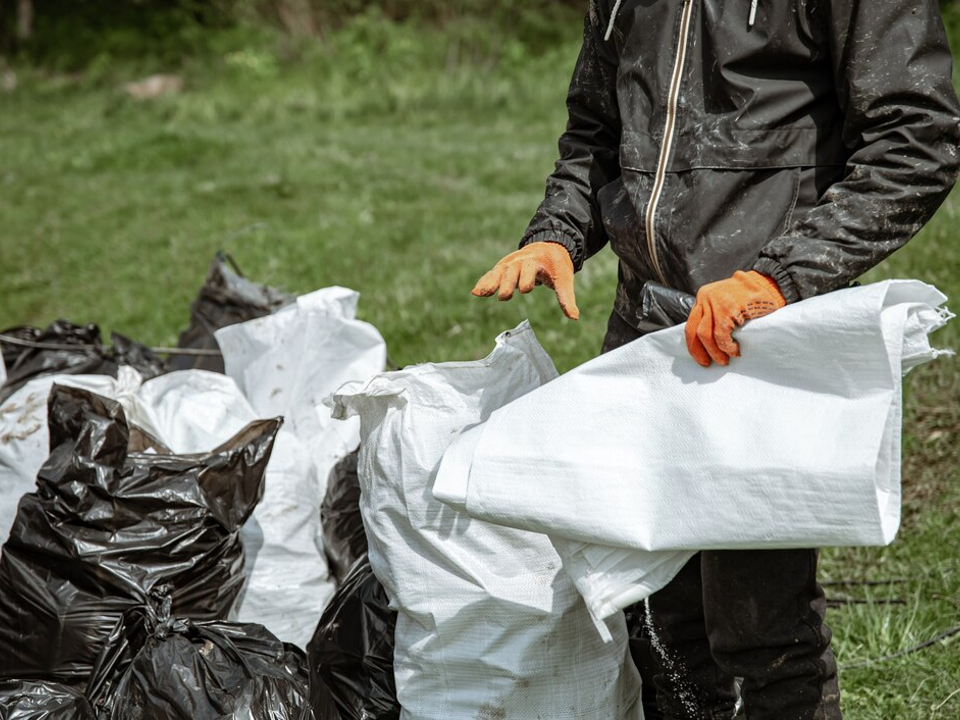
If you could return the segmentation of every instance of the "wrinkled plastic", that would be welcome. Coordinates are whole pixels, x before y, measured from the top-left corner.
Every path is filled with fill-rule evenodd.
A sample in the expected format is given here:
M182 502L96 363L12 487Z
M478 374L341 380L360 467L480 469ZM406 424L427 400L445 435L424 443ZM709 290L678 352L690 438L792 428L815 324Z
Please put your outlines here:
M152 603L128 609L110 633L90 677L88 694L101 720L131 720L135 718L172 720L314 720L309 698L309 678L305 656L298 648L283 643L260 625L222 622L198 622L171 615L170 596L157 600L156 594Z
M301 444L313 471L313 489L305 488L305 477L289 474L284 484L277 484L276 502L256 514L262 533L262 545L256 560L270 571L251 579L242 599L240 619L263 623L282 638L305 646L323 608L335 592L335 582L328 576L319 511L332 468L359 445L359 422L334 422L322 401L346 381L366 379L383 369L386 356L385 342L376 328L355 318L360 294L347 288L327 287L298 297L296 302L271 315L221 329L215 334L224 356L226 376L234 380L258 417L284 416L286 428ZM304 559L308 529L315 531L308 553L310 563L323 563L323 582L308 584ZM293 602L298 609L285 608L287 617L300 624L295 634L278 630L272 619L278 609ZM304 530L294 539L290 534L296 524Z
M203 620L227 617L242 584L243 555L238 533L263 493L263 477L281 421L268 420L252 423L225 444L205 455L179 456L165 454L161 445L140 432L131 432L121 404L80 389L54 386L50 395L48 414L51 454L37 476L37 491L24 496L0 562L0 649L0 678L30 677L77 684L87 677L100 645L124 611L144 601L149 591L161 582L174 584L173 607L176 614Z
M251 282L229 266L227 257L219 251L212 261L205 282L190 309L190 326L179 335L177 347L220 351L220 347L214 336L215 331L224 327L268 315L293 302L295 297L270 287ZM170 362L171 371L194 368L224 373L224 361L222 355L208 356L175 355Z
M0 404L0 542L5 542L16 517L20 498L35 489L37 473L49 455L49 435L47 425L47 403L52 385L56 383L85 389L113 399L139 387L141 378L133 368L121 367L116 380L108 375L44 375L33 379Z
M261 624L282 640L305 648L320 615L335 590L323 551L319 512L322 496L313 463L303 443L291 431L291 423L286 422L277 437L265 477L263 497L239 534L245 550L244 586L230 619ZM231 377L207 371L192 370L171 373L143 384L138 396L158 436L176 453L204 452L228 439L247 424L265 415L254 411Z
M382 586L373 573L365 555L350 570L324 614L307 649L311 675L311 692L319 720L328 720L330 699L334 702L341 720L395 720L401 716L394 676L394 636L397 614L389 608L389 600Z
M93 324L79 326L64 320L57 320L45 329L26 326L3 330L2 334L32 342L74 346L69 349L54 350L22 347L0 341L7 378L0 387L0 404L30 380L39 376L54 374L97 374L117 377L119 365L133 366L145 379L160 375L166 371L164 361L147 347L116 333L111 334L113 347L102 345L99 328Z
M640 306L637 329L645 333L653 332L679 324L686 321L694 305L696 299L694 295L670 288L652 281L647 281L641 291Z
M323 533L323 543L330 567L338 581L343 582L351 567L367 553L367 539L360 509L360 487L357 472L357 463L358 451L354 451L335 466L331 472L327 485L327 490L320 511L321 524Z
M92 709L84 696L76 690L60 684L43 681L17 680L0 681L0 720L95 720Z

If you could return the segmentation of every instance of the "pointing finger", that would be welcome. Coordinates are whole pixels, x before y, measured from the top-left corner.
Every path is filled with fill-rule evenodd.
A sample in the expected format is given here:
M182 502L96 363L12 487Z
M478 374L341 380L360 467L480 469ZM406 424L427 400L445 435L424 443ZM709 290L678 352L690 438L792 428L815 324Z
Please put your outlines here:
M553 281L553 286L559 303L562 310L567 317L572 320L578 320L579 316L579 310L576 304L573 275L561 275Z

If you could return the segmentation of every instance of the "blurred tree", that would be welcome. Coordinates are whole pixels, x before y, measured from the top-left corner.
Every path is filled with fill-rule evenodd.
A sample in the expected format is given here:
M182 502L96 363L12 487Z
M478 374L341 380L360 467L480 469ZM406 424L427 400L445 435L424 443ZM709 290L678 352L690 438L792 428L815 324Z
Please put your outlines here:
M34 16L32 0L18 0L17 15L17 39L21 41L26 41L30 39L33 33L33 18Z

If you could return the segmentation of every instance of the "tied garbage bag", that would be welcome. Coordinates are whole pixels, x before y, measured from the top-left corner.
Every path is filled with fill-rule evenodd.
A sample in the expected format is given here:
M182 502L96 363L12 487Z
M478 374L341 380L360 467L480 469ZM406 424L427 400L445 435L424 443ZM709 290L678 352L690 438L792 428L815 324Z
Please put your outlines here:
M120 366L132 366L144 378L155 377L165 372L165 365L162 359L145 346L116 333L111 333L112 347L103 346L99 328L93 324L79 326L64 320L58 320L43 330L28 326L8 329L0 333L22 340L59 346L58 349L30 348L1 341L6 377L0 389L0 403L4 403L11 395L35 377L47 375L107 375L116 378Z
M211 263L205 282L190 309L190 326L179 335L177 348L219 351L219 346L214 336L215 331L226 326L265 316L272 313L294 301L294 297L273 288L255 283L245 278L233 260L222 252L217 252ZM170 361L170 370L199 369L222 373L225 369L222 355L200 356L176 355Z
M370 565L398 612L395 636L395 676L402 717L408 720L454 720L480 718L608 718L612 720L640 718L639 677L627 654L627 633L623 616L595 624L546 536L496 526L473 519L435 500L430 492L442 453L462 429L484 421L494 410L538 387L557 373L526 323L499 337L493 354L481 361L422 365L344 385L332 398L335 417L360 416L362 440L358 464L363 518L368 535Z
M110 633L90 677L88 694L101 720L130 720L134 718L161 718L165 720L313 720L308 691L309 678L305 658L299 649L283 643L260 625L222 622L200 622L171 615L171 596L162 594L167 588L157 588L149 604L128 609Z
M485 424L466 431L447 451L433 494L476 518L551 535L569 573L597 616L608 616L664 586L697 549L718 549L885 545L893 540L900 520L901 375L936 356L927 335L952 317L941 306L947 298L931 286L914 281L887 281L808 299L751 322L737 332L743 354L725 367L700 368L687 354L682 326L654 333L589 362L493 414Z
M320 509L321 525L323 529L324 547L331 569L338 580L342 582L352 566L367 553L367 540L360 509L360 487L357 472L357 462L358 452L354 451L335 466L331 472L327 485L327 491Z
M394 636L397 613L389 608L389 599L373 572L365 555L349 571L323 615L307 648L311 677L311 692L315 711L321 720L333 720L329 706L333 703L339 720L395 720L400 717L394 674Z
M330 579L322 544L319 511L321 497L313 463L304 445L285 424L278 433L265 476L263 496L239 534L245 551L244 587L230 619L261 624L282 640L305 647L318 618L335 589ZM144 384L139 394L159 438L176 453L204 452L218 445L258 417L233 380L225 375L201 370L191 370L171 373Z
M24 680L0 680L0 720L95 720L91 707L85 697L75 689L52 682Z
M280 420L258 421L207 455L172 456L142 433L130 430L121 404L76 388L53 387L48 412L51 454L37 476L37 491L24 496L0 562L0 648L0 679L29 677L77 684L85 679L103 640L125 609L144 601L149 591L160 582L174 583L173 607L178 614L203 620L227 616L241 587L243 557L238 532L262 494L263 477Z

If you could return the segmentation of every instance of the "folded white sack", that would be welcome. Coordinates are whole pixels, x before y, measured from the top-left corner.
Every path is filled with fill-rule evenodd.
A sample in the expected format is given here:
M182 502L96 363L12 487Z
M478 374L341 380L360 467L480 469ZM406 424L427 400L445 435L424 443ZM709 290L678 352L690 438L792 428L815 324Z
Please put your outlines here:
M369 562L399 614L396 627L395 672L403 720L466 720L476 718L598 718L632 720L640 719L639 678L627 652L627 634L623 615L596 625L545 536L491 525L471 518L433 499L430 490L442 453L463 428L484 421L492 411L557 376L553 366L526 323L499 337L495 351L483 361L421 365L377 376L368 383L348 383L333 396L336 417L360 416L362 441L358 467L361 490L361 508L370 546Z
M894 280L839 291L803 301L751 322L737 332L743 355L724 367L701 368L687 355L682 326L652 334L589 362L494 413L486 423L462 435L445 455L433 494L477 518L550 535L588 605L602 617L661 588L695 550L712 549L885 545L894 539L900 520L901 375L938 355L926 336L952 317L941 306L946 296L923 282Z

